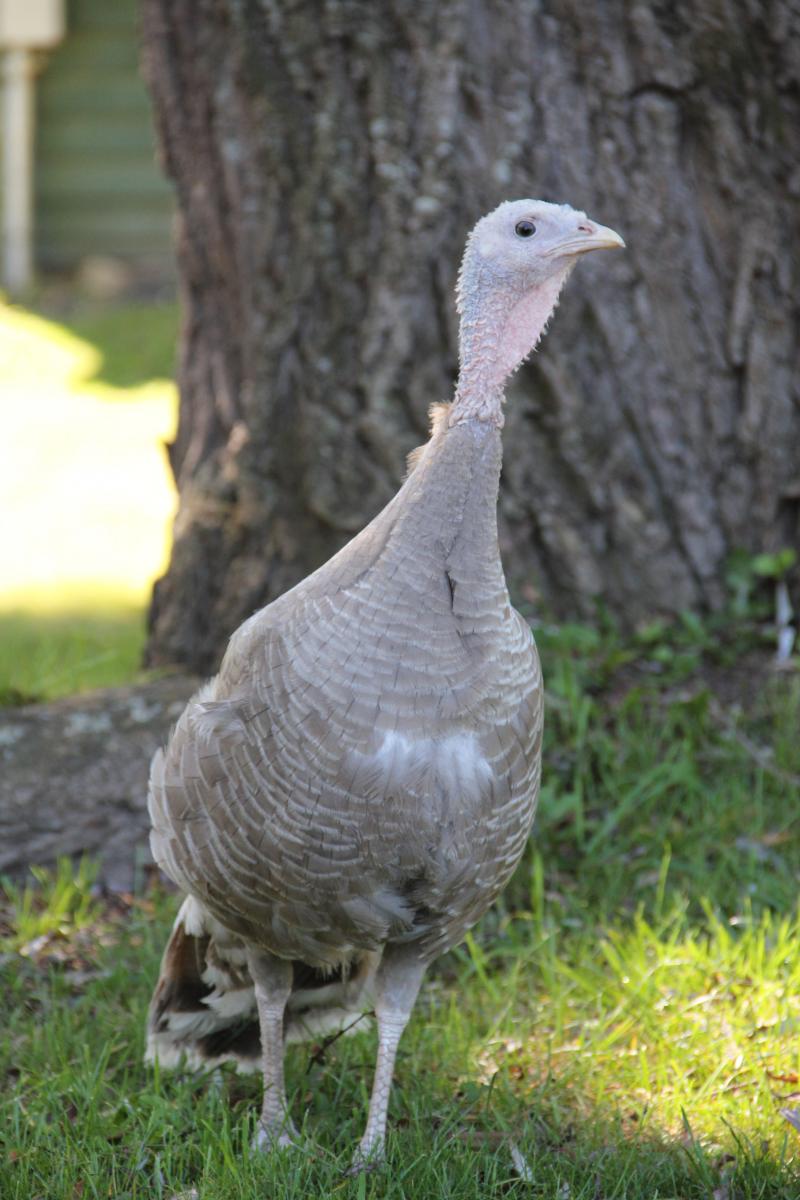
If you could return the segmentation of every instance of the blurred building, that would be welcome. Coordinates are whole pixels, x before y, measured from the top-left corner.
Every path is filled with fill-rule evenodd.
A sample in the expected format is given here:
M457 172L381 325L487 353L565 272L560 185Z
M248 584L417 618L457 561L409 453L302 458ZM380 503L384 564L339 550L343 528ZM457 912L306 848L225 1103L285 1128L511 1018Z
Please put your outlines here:
M74 271L87 262L113 269L115 263L137 276L167 277L173 273L171 246L172 193L156 162L149 98L139 70L137 0L0 0L4 46L3 129L4 282L13 289L25 288L25 274ZM31 14L41 5L43 33L39 33ZM21 176L26 155L29 163L27 197ZM40 45L19 46L22 37L40 38ZM61 23L56 33L49 31L47 22ZM34 30L17 34L26 25Z

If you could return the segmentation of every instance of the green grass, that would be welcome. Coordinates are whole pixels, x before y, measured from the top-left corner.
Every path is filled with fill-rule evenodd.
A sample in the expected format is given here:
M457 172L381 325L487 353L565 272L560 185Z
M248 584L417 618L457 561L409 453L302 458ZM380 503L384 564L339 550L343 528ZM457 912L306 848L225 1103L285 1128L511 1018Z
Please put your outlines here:
M7 999L0 1050L0 1195L14 1200L171 1197L197 1190L200 1200L259 1197L540 1197L549 1200L796 1200L800 1192L800 1136L779 1110L800 1108L800 738L800 682L796 674L769 675L763 655L750 663L748 694L760 698L738 709L726 691L734 641L714 637L687 669L680 634L637 643L578 627L539 632L551 695L543 793L534 844L504 896L468 940L433 969L402 1044L390 1117L389 1168L352 1181L342 1176L365 1116L375 1035L335 1041L321 1057L304 1047L289 1048L288 1083L312 1150L269 1159L248 1149L258 1105L259 1082L225 1072L181 1077L146 1069L141 1062L144 1014L176 900L158 891L108 902L93 896L88 868L8 894L0 937L0 988ZM520 1180L511 1165L511 1141L527 1156L534 1182Z
M41 613L18 610L0 613L0 706L46 700L91 689L125 684L137 677L145 640L144 614L139 604L101 601L99 607L54 613Z
M39 887L21 884L5 879L3 889L6 903L13 915L13 926L4 933L0 942L4 950L18 952L40 938L48 941L53 937L66 937L92 927L103 915L102 907L92 891L98 870L90 861L83 858L75 869L70 859L61 858L54 873L34 865L30 871Z
M47 698L127 680L139 658L143 641L144 612L152 583L166 565L176 498L164 445L173 436L177 403L172 377L177 316L176 305L125 304L73 307L67 320L0 303L0 366L8 398L0 447L0 510L14 516L3 524L0 593L0 703L28 697Z
M123 390L137 387L156 379L173 379L176 367L176 350L179 328L179 313L176 303L127 302L101 305L85 305L76 308L61 322L68 332L93 346L98 355L90 378Z

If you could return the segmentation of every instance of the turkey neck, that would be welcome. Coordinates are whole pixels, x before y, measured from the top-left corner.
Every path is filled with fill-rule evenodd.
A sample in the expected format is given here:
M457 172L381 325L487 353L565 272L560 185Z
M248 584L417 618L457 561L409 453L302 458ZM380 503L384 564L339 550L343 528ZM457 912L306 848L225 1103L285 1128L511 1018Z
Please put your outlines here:
M574 265L568 260L535 286L525 287L521 281L504 277L482 260L476 248L470 247L466 253L459 280L458 294L461 317L459 338L460 352L460 372L454 401L449 416L450 426L476 419L501 428L503 424L503 405L507 380L536 346L558 301L558 297Z
M403 585L417 592L422 608L429 608L433 596L437 609L443 602L457 615L488 613L499 602L507 603L507 593L499 555L497 535L497 502L502 455L501 436L498 427L480 420L468 420L435 433L393 505L394 526L387 546L389 571L397 567L403 577Z

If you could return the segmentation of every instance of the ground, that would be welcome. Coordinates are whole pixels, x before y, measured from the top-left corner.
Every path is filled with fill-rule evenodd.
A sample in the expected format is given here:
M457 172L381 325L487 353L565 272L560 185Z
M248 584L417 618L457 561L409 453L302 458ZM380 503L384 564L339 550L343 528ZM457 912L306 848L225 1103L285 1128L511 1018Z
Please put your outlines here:
M144 1014L177 898L143 877L132 894L110 895L93 888L91 864L5 889L0 916L0 990L6 999L0 1051L0 1196L14 1200L297 1197L538 1197L542 1200L795 1200L800 1192L800 805L800 683L796 659L780 671L774 664L770 584L740 571L729 610L712 621L692 616L623 633L599 612L595 626L552 626L534 619L549 693L544 778L535 838L508 891L464 946L442 959L431 973L401 1047L391 1108L388 1169L352 1180L342 1174L365 1118L375 1035L289 1049L288 1086L309 1150L268 1159L249 1150L260 1085L228 1071L174 1077L142 1064ZM0 658L12 665L5 684L13 693L53 694L94 682L79 653L69 676L18 673L20 654L8 647L9 624L0 622ZM116 653L132 626L97 628L104 606L85 602L81 620L123 680L135 673L135 660ZM71 642L35 608L17 608L41 659L59 666ZM142 584L129 610L141 620ZM518 1152L528 1161L529 1179L520 1175Z

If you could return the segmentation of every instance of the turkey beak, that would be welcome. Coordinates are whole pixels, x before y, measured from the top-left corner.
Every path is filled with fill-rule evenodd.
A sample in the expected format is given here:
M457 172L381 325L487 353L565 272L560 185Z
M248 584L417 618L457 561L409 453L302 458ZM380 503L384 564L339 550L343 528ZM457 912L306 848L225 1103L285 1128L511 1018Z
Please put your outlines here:
M578 252L606 249L625 248L625 242L617 232L610 228L595 224L588 221L579 226L579 232L585 235Z
M602 250L620 248L625 248L625 243L621 236L614 230L586 219L577 228L575 232L570 234L549 251L548 256L577 255L596 250Z

